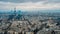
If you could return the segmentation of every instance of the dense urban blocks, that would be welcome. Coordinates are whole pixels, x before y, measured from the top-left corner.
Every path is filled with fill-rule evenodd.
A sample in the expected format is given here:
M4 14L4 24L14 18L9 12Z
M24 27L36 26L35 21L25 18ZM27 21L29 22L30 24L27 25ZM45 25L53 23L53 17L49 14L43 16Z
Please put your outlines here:
M35 14L31 13L26 12L28 13L23 13L20 11L18 11L17 13L16 8L14 8L14 12L11 14L1 14L0 17L1 15L0 20L0 34L60 34L60 15L59 17L58 13L53 13L55 14L50 13L52 14L48 13L41 13L37 14L39 13ZM56 15L58 16L55 16Z

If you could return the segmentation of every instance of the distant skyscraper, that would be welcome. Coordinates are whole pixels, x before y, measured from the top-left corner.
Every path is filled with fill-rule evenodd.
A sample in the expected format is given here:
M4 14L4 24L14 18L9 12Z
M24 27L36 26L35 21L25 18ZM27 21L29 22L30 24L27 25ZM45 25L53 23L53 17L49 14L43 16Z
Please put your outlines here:
M14 15L16 15L16 8L14 8Z

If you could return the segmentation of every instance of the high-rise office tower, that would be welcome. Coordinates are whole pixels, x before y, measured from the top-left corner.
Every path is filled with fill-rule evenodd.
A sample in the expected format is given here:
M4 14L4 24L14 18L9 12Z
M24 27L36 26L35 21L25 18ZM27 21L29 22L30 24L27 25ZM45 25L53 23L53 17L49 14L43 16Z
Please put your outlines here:
M14 8L14 14L16 17L16 8Z

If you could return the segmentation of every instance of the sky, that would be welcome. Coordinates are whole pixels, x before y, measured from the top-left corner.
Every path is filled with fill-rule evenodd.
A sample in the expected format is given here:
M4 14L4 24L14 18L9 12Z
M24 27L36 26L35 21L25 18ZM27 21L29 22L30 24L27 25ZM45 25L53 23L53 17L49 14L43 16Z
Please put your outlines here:
M14 9L16 6L16 9L28 10L39 9L60 9L60 0L0 0L0 10L7 10Z

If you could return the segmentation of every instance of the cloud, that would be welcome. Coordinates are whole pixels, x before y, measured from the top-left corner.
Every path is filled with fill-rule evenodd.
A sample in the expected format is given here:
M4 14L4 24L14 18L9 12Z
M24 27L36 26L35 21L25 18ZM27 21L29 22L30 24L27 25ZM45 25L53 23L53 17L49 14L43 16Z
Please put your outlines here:
M0 0L0 1L7 2L19 3L30 2L34 2L43 1L45 0Z
M60 3L60 0L46 0L51 3L51 2L54 3Z
M18 9L26 10L37 9L51 9L60 8L60 0L0 0L0 9L5 9L3 10L7 9L6 10L15 8L16 7Z
M41 2L32 3L32 2L21 3L17 3L5 2L0 2L0 9L12 9L16 7L18 9L26 10L37 9L51 9L60 8L60 3L46 3L45 1L41 1Z
M17 3L21 3L30 2L38 2L45 1L51 3L51 2L54 3L60 3L60 0L0 0L0 1L7 2Z

